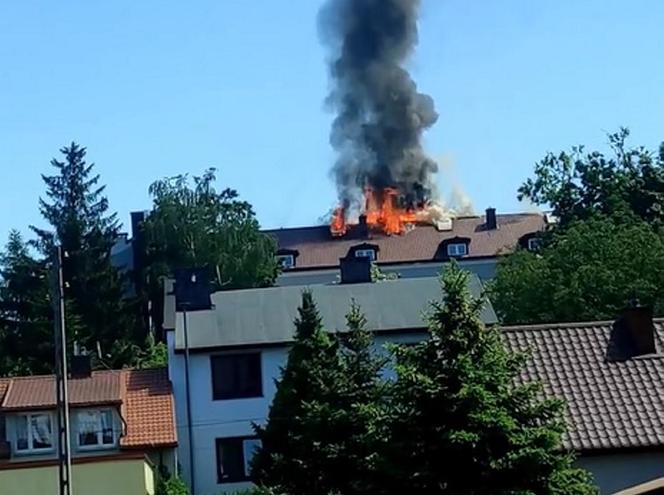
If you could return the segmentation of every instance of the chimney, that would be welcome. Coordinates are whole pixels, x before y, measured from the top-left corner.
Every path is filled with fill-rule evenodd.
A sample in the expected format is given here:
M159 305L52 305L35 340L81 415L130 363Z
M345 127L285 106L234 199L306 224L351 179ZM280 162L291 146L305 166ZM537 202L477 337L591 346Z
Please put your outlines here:
M348 256L348 257L340 259L341 282L342 284L365 283L369 283L372 281L371 276L371 260L367 257L356 257Z
M496 230L497 228L496 209L491 207L486 209L485 216L485 222L486 230Z
M91 356L86 354L79 354L71 357L70 366L70 375L72 379L81 379L90 378L92 371L91 360Z
M190 311L207 310L212 308L212 304L210 294L211 291L210 286L208 270L203 268L197 268L193 269L179 269L175 270L175 278L174 291L176 302L176 311Z
M357 237L361 239L367 239L369 236L369 228L367 222L367 218L366 214L361 214L358 219L358 223L356 233L357 231Z
M654 336L655 332L653 320L653 308L639 305L638 301L633 301L623 312L619 318L614 322L608 346L606 358L610 361L625 361L634 357L656 353Z

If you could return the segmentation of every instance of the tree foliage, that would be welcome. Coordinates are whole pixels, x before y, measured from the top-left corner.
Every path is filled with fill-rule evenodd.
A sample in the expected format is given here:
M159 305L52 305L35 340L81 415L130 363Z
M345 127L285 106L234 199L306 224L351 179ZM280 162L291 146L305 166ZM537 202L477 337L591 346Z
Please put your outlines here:
M252 474L259 484L295 495L316 493L325 494L329 492L325 447L335 440L335 432L321 423L313 412L329 406L334 403L341 377L337 340L325 330L311 293L304 291L298 318L295 323L296 328L295 337L270 410L266 427L256 425L256 432L262 444L252 462Z
M47 281L48 273L44 262L36 259L31 255L29 247L18 231L11 231L5 250L0 257L0 375L20 375L32 373L46 373L52 370L54 357L53 340L52 313Z
M554 400L541 400L541 387L535 384L520 385L518 378L525 357L507 352L497 328L484 326L479 316L484 300L473 300L468 293L466 273L453 266L443 276L444 300L433 303L428 317L430 338L414 346L396 347L396 381L394 387L390 426L390 440L385 473L386 493L451 494L457 495L502 494L595 494L584 472L574 468L570 457L561 451L561 438L564 428L561 403Z
M185 175L159 180L151 185L150 190L154 205L143 226L146 246L147 267L143 276L146 282L146 298L152 302L154 320L159 327L162 318L163 277L171 276L176 268L206 268L213 277L213 290L220 290L272 286L279 272L279 266L276 259L276 241L261 232L252 207L248 202L240 200L236 191L228 188L218 192L214 186L216 178L214 169L209 169L201 177L193 177L193 181Z
M94 165L86 162L86 148L74 143L60 150L64 157L63 161L54 158L50 163L56 170L55 175L42 177L46 187L46 199L40 199L40 211L50 227L46 229L32 228L38 236L37 245L47 260L52 260L54 245L59 244L62 248L64 255L62 262L65 285L65 297L68 302L67 310L77 318L80 324L72 332L72 340L90 351L101 350L103 360L108 366L117 367L130 362L132 345L145 337L138 326L137 309L125 296L127 287L121 274L111 262L111 250L118 237L119 225L115 214L109 213L108 201L104 194L105 186L99 184L100 177L94 173Z
M188 176L180 176L155 182L149 189L153 199L153 208L145 224L145 231L150 259L156 270L164 272L181 267L208 267L215 276L216 289L232 289L271 286L278 274L278 264L275 257L276 245L273 239L261 233L253 209L248 202L239 200L236 190L228 189L217 192L214 187L215 169L209 169L200 177L193 177L193 187L190 183Z
M520 250L500 261L492 289L492 303L504 323L562 322L613 319L625 307L629 300L635 298L645 304L652 305L658 315L664 312L664 234L641 222L628 225L618 224L609 219L573 223L566 230L554 233L550 241L536 253Z
M618 132L608 136L613 155L607 155L598 151L586 152L583 146L572 147L571 152L549 153L535 167L534 177L526 180L519 190L519 199L527 199L538 205L552 208L563 227L577 221L599 217L610 217L624 221L639 219L654 225L662 225L664 221L664 142L657 153L643 147L629 148L625 142L630 132L623 128Z

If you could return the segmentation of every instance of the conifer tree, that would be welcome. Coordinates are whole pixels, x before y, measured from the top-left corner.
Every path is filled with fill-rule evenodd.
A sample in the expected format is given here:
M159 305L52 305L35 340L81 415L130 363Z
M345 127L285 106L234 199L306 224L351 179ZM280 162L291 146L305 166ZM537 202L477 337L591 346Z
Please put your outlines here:
M60 244L66 256L63 260L63 270L65 282L65 297L70 303L67 309L75 314L81 325L72 337L77 343L91 351L101 349L105 364L116 367L130 362L136 349L132 342L140 342L144 336L139 336L137 310L125 297L126 286L120 273L111 263L111 249L118 237L119 225L115 213L109 213L108 199L104 196L105 186L99 184L100 177L93 172L94 165L86 162L86 148L74 143L60 150L64 157L63 161L54 158L50 163L56 170L56 175L42 177L47 187L46 198L40 198L40 212L51 228L45 229L32 228L38 236L38 245L47 259L52 257L54 244Z
M267 425L263 427L256 426L256 433L263 444L254 458L252 469L253 478L260 484L291 495L318 494L324 495L328 493L326 470L326 455L320 447L338 433L329 428L321 431L319 422L312 419L312 412L322 404L329 404L336 397L340 379L340 366L337 340L325 330L311 293L304 291L298 318L295 323L296 328L295 337L269 413Z
M453 266L445 271L443 278L443 301L433 303L429 317L430 338L416 345L396 348L396 380L391 414L389 449L385 451L386 460L384 493L399 493L473 495L519 494L524 495L565 494L595 494L585 472L574 468L572 458L562 450L561 437L565 428L560 401L542 399L541 388L535 384L520 385L518 378L525 357L507 352L497 328L484 326L478 315L484 301L471 299L467 288L468 274Z
M45 263L32 257L28 246L19 232L14 230L10 232L5 250L0 256L0 376L51 372L54 360L52 314Z

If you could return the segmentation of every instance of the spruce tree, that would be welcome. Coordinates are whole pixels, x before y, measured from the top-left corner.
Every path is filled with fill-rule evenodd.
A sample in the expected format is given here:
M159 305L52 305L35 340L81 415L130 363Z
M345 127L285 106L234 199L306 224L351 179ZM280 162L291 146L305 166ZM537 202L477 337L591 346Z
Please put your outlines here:
M321 427L320 422L313 417L314 412L322 404L330 404L337 395L340 379L340 365L337 340L325 330L311 293L304 291L298 318L295 323L296 328L295 337L270 410L266 427L256 426L256 432L262 444L255 457L252 466L253 477L260 484L291 495L328 494L326 455L321 446L329 443L337 432L330 428Z
M36 259L31 255L29 247L19 232L14 230L10 234L5 250L0 256L0 376L51 372L54 360L52 314L48 282L48 275L45 263Z
M109 213L108 201L104 194L105 186L100 185L100 177L93 172L94 165L86 162L86 148L74 143L60 150L64 157L62 161L54 158L50 163L56 170L56 175L42 177L47 187L46 198L40 198L40 212L49 225L50 229L33 228L39 239L38 245L47 258L52 258L54 244L60 244L65 254L63 261L63 271L65 282L65 297L69 301L68 310L74 312L80 322L80 326L72 337L77 343L91 351L101 349L101 357L105 364L115 367L131 362L136 349L132 342L140 342L144 336L139 336L137 310L125 297L126 288L121 275L111 262L111 249L118 237L119 225L115 214Z
M574 468L572 458L562 450L561 437L565 428L560 401L542 399L541 388L535 384L520 385L518 379L525 357L507 352L497 327L485 327L478 315L484 301L471 299L467 288L468 274L453 266L445 271L443 278L444 300L432 304L429 320L430 338L414 346L396 348L396 380L391 414L389 448L385 453L386 460L384 493L399 493L473 495L519 494L526 495L595 493L585 472Z

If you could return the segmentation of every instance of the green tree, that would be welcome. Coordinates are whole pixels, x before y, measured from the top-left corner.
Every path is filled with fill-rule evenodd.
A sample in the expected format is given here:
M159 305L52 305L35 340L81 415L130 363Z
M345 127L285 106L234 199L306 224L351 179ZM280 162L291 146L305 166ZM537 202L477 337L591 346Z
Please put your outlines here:
M630 132L622 127L619 132L609 135L609 142L613 155L607 155L598 151L586 153L583 146L572 147L571 152L549 153L535 167L534 177L526 180L519 190L519 199L526 199L538 205L553 208L553 213L559 217L561 227L565 227L575 221L607 216L624 222L638 219L661 226L664 222L664 142L657 153L643 147L628 148L626 142Z
M146 241L147 259L145 276L148 297L153 303L153 318L158 326L161 321L162 278L171 275L176 268L207 267L212 275L215 290L261 287L272 285L280 270L275 256L276 248L275 240L261 232L252 207L248 202L239 200L237 191L226 189L219 192L214 188L215 170L210 168L200 177L193 177L193 186L187 175L159 180L151 185L150 191L153 201L153 207L143 227Z
M484 326L479 316L484 300L472 300L467 289L468 274L453 266L443 274L443 300L432 304L428 318L430 338L416 345L396 347L396 378L390 424L390 443L386 454L385 493L450 494L459 495L542 494L595 494L585 472L573 468L573 459L562 451L561 439L564 429L562 404L558 401L541 399L541 387L534 384L518 385L518 378L525 356L511 354L506 349L497 328Z
M40 212L49 225L49 229L32 228L38 236L37 244L47 259L52 257L54 244L61 245L64 253L63 268L65 284L65 297L69 302L67 310L77 317L80 324L72 336L76 343L91 351L100 349L105 364L115 367L131 362L133 343L141 341L145 336L138 327L137 308L134 302L125 297L127 286L123 277L111 262L111 249L118 237L119 225L115 214L110 214L108 201L104 194L105 186L99 184L100 177L93 172L94 165L86 162L86 148L74 143L60 150L64 157L63 161L54 158L50 164L57 170L55 175L42 177L46 187L46 198L40 198Z
M31 255L29 247L18 231L11 231L5 250L0 256L0 350L0 376L52 372L54 359L52 315L52 309L48 287L48 275L45 263L36 259Z
M254 472L259 481L266 486L294 495L310 493L333 494L374 494L378 484L379 453L386 439L383 419L385 390L381 374L388 359L375 352L373 336L366 328L366 319L359 306L353 302L347 317L348 330L335 339L328 335L322 327L309 294L305 294L298 329L298 337L292 349L266 428L257 428L264 445L256 458Z
M608 219L573 223L563 231L554 233L549 242L536 253L519 250L500 261L491 289L491 300L502 322L507 324L582 321L613 319L625 306L630 299L637 298L643 303L653 306L657 314L664 314L664 235L642 222L629 225L620 225Z
M296 329L295 337L268 416L267 425L263 427L256 425L256 432L263 445L257 452L252 465L252 474L259 484L292 495L318 494L325 495L329 492L328 457L324 447L331 444L340 432L320 422L321 408L330 406L338 395L340 380L340 363L337 340L325 330L311 293L304 291L298 318L295 323Z

